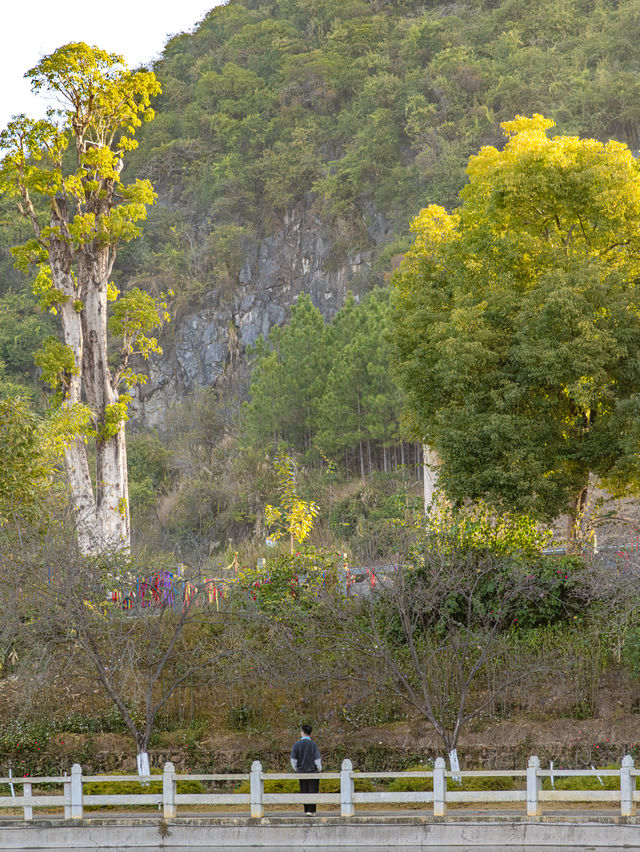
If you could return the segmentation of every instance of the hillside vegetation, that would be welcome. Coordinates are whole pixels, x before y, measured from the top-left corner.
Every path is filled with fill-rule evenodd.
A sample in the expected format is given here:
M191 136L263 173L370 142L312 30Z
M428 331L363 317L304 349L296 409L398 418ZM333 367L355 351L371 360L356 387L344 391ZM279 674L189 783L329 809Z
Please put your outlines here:
M581 0L442 3L308 0L235 0L212 11L195 32L171 39L155 69L163 86L156 120L147 127L131 169L153 180L163 202L155 211L144 243L137 243L122 266L125 274L176 274L205 286L213 278L226 278L232 288L247 242L280 223L283 213L309 197L335 229L335 261L346 251L372 246L369 230L376 213L392 223L390 243L406 234L411 215L430 202L451 206L465 181L466 160L484 144L503 144L498 124L518 114L542 113L556 120L560 132L617 139L636 148L640 113L640 9L637 2L585 2ZM386 252L380 260L379 272L386 270Z
M484 145L502 146L500 122L539 112L556 120L558 133L620 140L636 150L640 123L640 0L477 0L446 4L410 0L232 0L209 13L194 32L171 38L154 68L164 90L127 163L127 179L150 178L159 196L140 237L120 252L114 276L119 287L175 292L174 317L188 317L214 297L233 301L247 257L297 208L310 209L332 242L328 265L339 269L357 251L370 257L349 282L353 293L337 311L325 311L304 294L284 312L285 322L238 355L216 387L198 388L166 408L156 430L138 422L128 430L130 496L134 547L130 563L79 558L60 491L48 489L51 439L27 403L5 403L3 466L27 485L25 501L5 474L0 504L0 571L5 592L0 605L0 707L11 722L0 727L0 762L26 770L67 768L72 759L113 768L109 747L97 754L92 736L144 732L143 743L193 769L226 765L216 743L238 736L237 763L281 749L299 720L311 719L327 737L336 766L345 741L362 733L362 767L413 764L495 724L525 717L534 725L555 724L549 756L587 764L637 748L640 657L637 542L592 559L545 554L548 538L527 517L496 518L484 505L422 520L421 445L407 433L390 357L388 275L411 243L409 222L430 203L456 207L468 159ZM0 198L0 397L19 394L41 415L53 401L42 391L31 355L55 328L12 265L9 247L25 238L23 228ZM186 588L200 573L200 598L224 574L227 598L209 597L190 612L188 603L150 605L139 589L173 577ZM402 565L373 596L344 596L345 565ZM265 505L289 522L297 509L313 534L266 549ZM537 738L522 734L507 756L520 764ZM284 493L273 463L278 456L289 472ZM161 342L168 352L182 343L171 327Z
M618 139L636 148L640 114L640 2L518 0L454 3L312 0L233 0L209 13L194 32L172 37L154 68L164 91L155 101L156 119L140 131L140 146L127 160L130 177L150 177L159 195L140 239L121 250L115 274L118 286L176 290L173 312L179 316L198 308L212 289L232 296L246 255L298 205L312 206L332 235L331 262L339 265L349 253L368 249L374 257L350 282L357 299L387 278L392 258L409 247L408 224L419 209L434 201L452 209L464 184L467 158L485 144L502 145L499 122L536 111L556 119L558 132ZM400 504L415 484L420 450L402 440L402 401L390 373L384 336L386 299L380 291L362 304L351 303L328 325L310 304L300 304L297 319L307 351L303 354L293 332L275 331L252 355L253 375L190 399L166 412L159 432L131 431L131 499L138 539L160 541L162 547L215 551L261 528L261 512L271 486L265 451L282 443L325 474L313 487L325 500L325 532L360 529L398 487ZM4 389L35 395L36 372L31 355L53 329L46 313L38 313L24 279L13 269L9 249L24 233L2 200L3 240L0 250L0 381ZM351 475L389 474L400 465L400 477L377 487L345 484ZM180 344L168 332L165 349Z

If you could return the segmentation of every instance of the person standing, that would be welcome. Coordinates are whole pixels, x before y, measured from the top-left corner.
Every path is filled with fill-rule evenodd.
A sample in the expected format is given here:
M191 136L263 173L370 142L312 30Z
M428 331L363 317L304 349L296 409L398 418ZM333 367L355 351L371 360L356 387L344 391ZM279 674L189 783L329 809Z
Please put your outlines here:
M290 757L293 770L299 773L313 773L322 771L321 756L318 746L315 741L311 739L312 727L304 723L301 727L301 737L293 745ZM299 781L300 793L319 793L319 779L301 779ZM316 812L316 802L304 803L304 811L307 816L313 816Z

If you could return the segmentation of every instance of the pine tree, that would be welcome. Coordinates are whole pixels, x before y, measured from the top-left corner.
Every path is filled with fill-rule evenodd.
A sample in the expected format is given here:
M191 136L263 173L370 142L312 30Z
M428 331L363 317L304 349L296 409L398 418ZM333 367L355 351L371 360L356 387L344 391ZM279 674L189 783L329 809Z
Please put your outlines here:
M326 334L324 319L307 294L302 294L292 309L291 321L283 327L273 329L267 341L260 340L255 350L256 360L250 386L250 399L245 408L245 421L249 440L259 445L276 447L281 443L301 454L310 454L313 449L313 440L317 427L319 401L324 391L327 365Z

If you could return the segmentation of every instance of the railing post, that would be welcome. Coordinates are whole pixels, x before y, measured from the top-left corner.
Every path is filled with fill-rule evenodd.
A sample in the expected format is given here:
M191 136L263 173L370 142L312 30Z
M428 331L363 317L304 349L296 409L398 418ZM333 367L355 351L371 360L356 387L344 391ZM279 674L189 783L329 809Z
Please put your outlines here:
M257 760L252 763L250 775L250 814L252 818L262 818L264 813L263 804L263 797L264 783L262 777L262 764Z
M528 761L527 774L527 817L541 816L541 807L538 795L542 786L542 779L536 774L540 766L540 759L536 756L531 756Z
M63 793L64 797L68 803L64 807L64 819L71 819L71 779L63 781ZM68 778L66 771L64 776Z
M32 786L31 782L26 782L26 780L23 784L23 798L30 798L32 795ZM31 805L24 804L24 820L33 820L33 810Z
M71 782L70 786L71 800L71 819L83 819L82 788L82 768L80 764L76 763L72 765L71 776Z
M163 815L164 819L171 819L176 817L176 810L175 795L176 791L175 770L175 765L171 762L164 763L163 772Z
M433 776L433 796L434 816L446 816L447 809L446 802L446 796L447 786L445 773L446 765L444 758L438 757L435 762Z
M634 761L632 755L624 755L620 771L620 795L621 817L636 816L636 804L634 801L633 793L635 788L635 776L631 776L631 771L634 767Z
M352 762L348 759L344 759L341 766L340 779L341 807L341 816L346 817L350 817L354 815L354 805L353 801L354 785L354 781L351 773L353 769Z

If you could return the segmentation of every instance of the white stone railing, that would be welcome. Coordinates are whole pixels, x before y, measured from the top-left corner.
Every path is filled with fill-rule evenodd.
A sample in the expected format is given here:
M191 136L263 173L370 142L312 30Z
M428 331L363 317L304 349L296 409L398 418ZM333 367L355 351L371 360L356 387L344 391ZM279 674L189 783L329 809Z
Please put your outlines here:
M24 820L33 820L33 808L62 808L66 819L83 819L84 807L125 806L159 806L165 819L176 818L179 806L197 806L207 805L228 806L247 805L251 818L262 818L266 805L298 805L314 801L318 804L339 805L341 817L354 816L356 805L377 804L425 804L436 818L446 816L448 803L478 804L523 802L528 817L541 817L543 802L562 802L618 804L621 816L635 816L640 794L636 789L636 778L640 773L630 755L623 757L621 769L577 770L560 769L542 770L537 756L530 757L527 770L466 770L448 771L443 757L436 760L433 771L393 772L354 772L350 759L343 761L340 773L299 774L295 773L264 773L260 761L253 762L250 774L179 774L172 763L165 763L162 775L142 777L135 775L83 776L81 766L74 763L70 776L0 778L0 783L22 788L22 795L0 796L0 810L22 808ZM340 779L340 792L308 794L294 793L264 793L264 781L294 779ZM542 790L543 777L592 776L597 777L615 777L620 780L616 790ZM433 779L433 791L394 792L390 791L356 792L354 788L356 779L393 779L414 778ZM458 789L457 778L492 778L505 777L526 778L526 790L468 791ZM177 793L179 781L196 781L225 784L249 781L250 792ZM82 787L89 782L119 782L140 782L142 791L132 794L87 794ZM32 791L45 784L60 785L62 792L47 794ZM162 792L150 793L144 791L144 784L162 781ZM448 779L456 779L449 790Z

